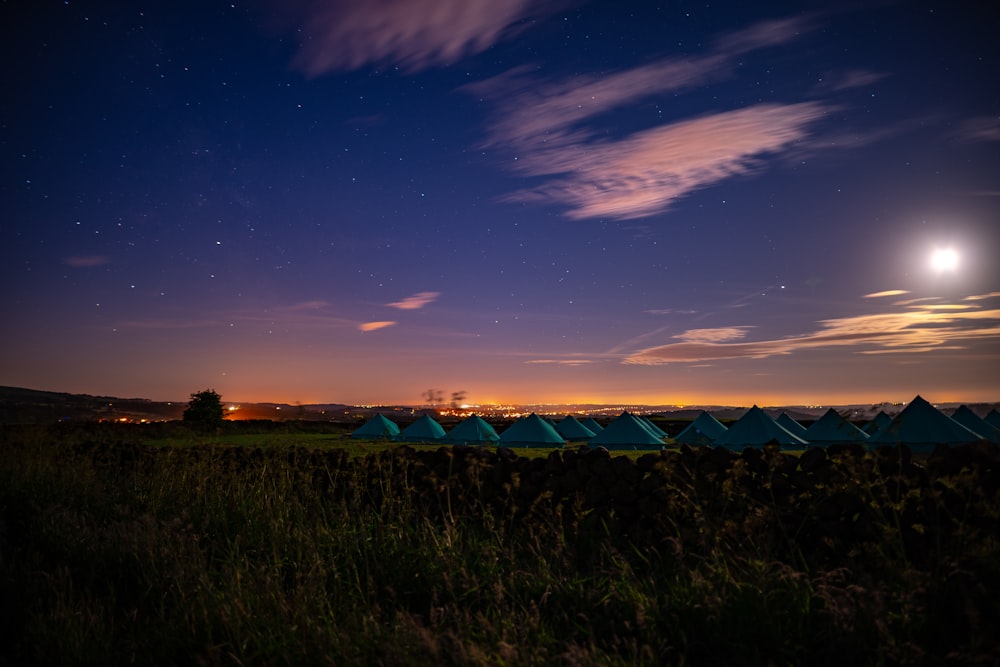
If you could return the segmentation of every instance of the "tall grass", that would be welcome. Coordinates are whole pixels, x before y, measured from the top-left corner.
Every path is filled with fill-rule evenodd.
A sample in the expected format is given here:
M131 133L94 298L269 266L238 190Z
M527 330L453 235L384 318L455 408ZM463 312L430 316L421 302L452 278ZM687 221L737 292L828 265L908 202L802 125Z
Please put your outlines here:
M810 461L770 454L743 457L707 450L652 454L634 461L596 452L564 452L530 460L497 450L395 448L353 458L340 450L302 447L159 446L130 442L130 431L83 432L7 428L0 451L0 597L7 636L0 660L17 665L484 664L920 664L930 660L988 664L997 657L998 518L996 467L980 461L913 483L913 462L894 466L873 454L823 457L829 476L803 475Z

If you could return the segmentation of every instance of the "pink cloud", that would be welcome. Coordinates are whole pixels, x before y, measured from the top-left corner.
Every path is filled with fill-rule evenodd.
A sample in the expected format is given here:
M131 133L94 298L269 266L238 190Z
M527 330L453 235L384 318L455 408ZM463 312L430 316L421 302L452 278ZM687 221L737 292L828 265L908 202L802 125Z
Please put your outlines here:
M529 76L526 68L518 68L490 79L466 86L463 90L497 102L501 109L490 131L490 138L483 144L487 146L515 144L519 148L526 148L554 138L563 142L577 138L566 134L569 126L659 92L683 90L725 76L719 70L725 67L725 59L717 54L700 59L682 60L664 60L625 71L602 76L582 75L558 82L543 82Z
M311 301L300 302L287 307L287 311L307 311L305 312L320 310L328 308L331 305L327 302L322 300L313 300Z
M577 366L593 363L593 360L587 359L537 359L524 361L523 363L528 364L554 365Z
M169 319L161 318L159 319L135 320L124 321L117 324L120 328L163 330L178 330L216 327L221 325L220 320L211 320L207 319L195 320L191 320Z
M617 108L629 105L640 99L667 92L677 92L732 76L735 58L747 52L791 40L812 27L805 19L786 19L760 23L721 38L714 49L699 57L663 59L628 70L597 75L581 75L558 81L540 80L530 75L530 67L517 68L487 80L464 86L465 91L496 103L499 108L487 145L516 143L532 145L558 139L572 126Z
M106 264L110 261L110 257L99 255L88 255L84 256L72 256L64 258L64 263L69 266L76 268L87 268L99 266Z
M764 104L735 111L720 113L647 130L618 141L567 144L554 149L544 149L521 158L522 168L535 176L555 176L554 180L532 189L515 192L506 198L512 201L558 202L570 207L567 215L572 218L607 217L626 219L648 216L665 210L678 198L695 189L708 186L726 178L752 172L762 166L760 159L766 154L777 152L807 137L806 126L824 115L826 108L814 102L788 105Z
M304 40L293 63L312 77L334 70L353 70L369 64L396 64L409 71L450 64L472 54L479 53L517 30L516 24L526 17L550 11L559 4L536 2L529 0L329 0L305 4Z
M203 327L254 327L258 329L305 330L321 330L354 328L358 326L357 320L339 316L334 311L334 306L326 301L314 300L285 305L279 305L257 309L238 309L217 313L217 319L212 320L152 319L124 321L117 325L123 328L154 329L183 329Z
M328 329L353 327L357 325L357 320L340 316L333 305L323 300L314 300L285 305L279 305L260 310L247 310L235 311L226 317L236 322L250 325L272 327L279 323L282 328L299 330L312 329Z
M642 311L647 314L657 315L680 314L692 315L697 313L699 311L688 309L681 309L662 308L658 309L649 309Z
M386 304L387 306L397 308L403 310L414 310L419 309L433 302L440 296L440 292L434 292L429 291L425 292L420 292L405 298L399 301Z
M358 325L358 329L363 332L369 332L393 326L398 323L391 321L374 321L372 322L368 322Z
M985 116L967 119L954 134L957 139L967 142L991 142L1000 141L1000 119L990 116Z
M502 147L515 153L513 169L531 177L549 178L539 186L508 194L507 201L563 204L570 218L608 217L622 219L643 217L666 210L678 197L726 178L755 171L763 166L763 157L804 142L810 135L808 126L831 110L820 103L761 104L743 109L717 113L647 129L620 139L607 140L597 126L604 114L648 97L688 89L731 76L740 55L787 41L812 28L810 20L784 19L761 23L723 37L704 56L681 59L665 59L625 71L598 76L579 76L560 81L539 80L523 68L465 87L466 91L496 104L497 110L484 147Z
M915 353L962 348L961 341L1000 339L1000 309L962 310L946 310L933 306L912 306L906 311L865 315L820 321L820 329L811 333L777 339L734 343L698 335L698 329L678 336L683 342L645 348L630 355L623 361L629 364L652 365L743 358L763 358L780 355L787 355L810 349L841 347L857 347L859 352L866 354L897 352Z
M821 88L836 91L846 90L870 85L879 81L886 77L888 74L862 69L855 69L828 75L819 87Z
M678 335L674 336L674 338L690 342L719 343L745 338L747 330L754 327L742 326L731 327L703 329L692 329Z
M814 27L812 19L798 17L794 18L773 19L761 21L746 28L720 37L717 41L716 51L734 55L741 55L758 49L781 44L801 36L805 32L811 31Z

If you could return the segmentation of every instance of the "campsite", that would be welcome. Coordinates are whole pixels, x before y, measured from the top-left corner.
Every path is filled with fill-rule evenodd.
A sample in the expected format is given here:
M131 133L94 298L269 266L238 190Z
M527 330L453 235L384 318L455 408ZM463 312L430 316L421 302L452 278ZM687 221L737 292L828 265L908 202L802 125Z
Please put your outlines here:
M0 667L743 667L1000 667L1000 8L988 2L497 0L174 0L168 1L0 0L4 82L0 264L4 269L0 350Z
M770 443L741 447L679 443L679 425L657 422L673 432L656 447L618 449L577 440L541 443L564 431L581 437L583 420L547 422L537 415L504 439L511 425L478 420L437 430L429 417L401 425L374 419L391 437L350 437L360 426L229 422L213 434L192 432L180 423L5 426L0 454L0 544L4 625L11 630L0 657L2 664L537 664L887 664L996 664L1000 654L995 628L1000 626L1000 447L985 440L929 446L851 442L802 447ZM650 440L645 418L633 414L596 425L634 439ZM750 410L745 437L770 424ZM695 429L709 434L719 428L700 416ZM906 419L882 436L907 432Z

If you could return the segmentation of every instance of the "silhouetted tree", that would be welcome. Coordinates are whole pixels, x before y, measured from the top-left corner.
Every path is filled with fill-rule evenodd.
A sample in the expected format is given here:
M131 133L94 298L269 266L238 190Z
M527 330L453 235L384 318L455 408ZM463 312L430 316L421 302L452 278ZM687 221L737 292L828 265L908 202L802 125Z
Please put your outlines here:
M459 390L461 391L452 392L451 397L451 404L454 409L458 409L465 400L466 398L466 390Z
M214 389L208 389L191 394L189 403L183 414L183 421L201 427L214 427L220 425L224 421L225 415L221 397Z

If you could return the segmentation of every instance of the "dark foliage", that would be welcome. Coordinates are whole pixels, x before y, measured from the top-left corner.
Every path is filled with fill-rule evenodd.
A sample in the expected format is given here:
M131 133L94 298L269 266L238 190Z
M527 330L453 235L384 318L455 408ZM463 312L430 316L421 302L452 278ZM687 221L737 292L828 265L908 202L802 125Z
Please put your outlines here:
M0 593L11 634L0 663L213 664L641 664L988 665L1000 659L1000 606L1000 448L986 444L940 449L920 458L903 448L865 449L855 446L806 450L800 457L771 449L681 448L631 459L602 450L568 449L540 458L520 457L506 448L444 447L433 450L402 446L352 458L336 447L155 447L128 439L140 430L61 431L62 442L11 429L0 452Z
M202 391L191 394L189 403L183 414L183 421L195 426L208 429L217 427L222 424L225 418L225 411L220 395L212 389L207 389Z

